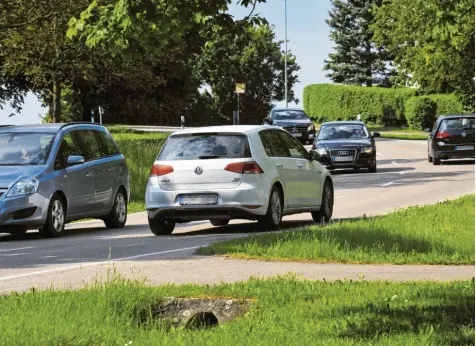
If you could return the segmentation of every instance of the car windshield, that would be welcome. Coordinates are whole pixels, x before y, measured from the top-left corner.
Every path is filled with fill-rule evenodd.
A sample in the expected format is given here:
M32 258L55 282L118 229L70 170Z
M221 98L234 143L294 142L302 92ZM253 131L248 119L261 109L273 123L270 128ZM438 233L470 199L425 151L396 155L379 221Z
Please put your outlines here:
M284 111L277 111L273 112L272 118L275 120L305 120L310 118L302 111L288 110Z
M183 160L212 159L235 158L247 158L251 157L247 137L243 135L211 134L194 134L192 135L181 135L171 136L167 141L163 149L158 158L160 161Z
M475 127L475 118L466 117L462 117L460 118L455 118L445 119L442 121L441 128L443 130L457 130L474 129Z
M4 166L9 165L41 165L45 164L54 135L49 133L2 133L0 135L0 165Z
M318 140L334 140L357 139L361 139L369 137L368 133L365 127L361 125L352 125L346 124L348 125L323 125L319 131Z

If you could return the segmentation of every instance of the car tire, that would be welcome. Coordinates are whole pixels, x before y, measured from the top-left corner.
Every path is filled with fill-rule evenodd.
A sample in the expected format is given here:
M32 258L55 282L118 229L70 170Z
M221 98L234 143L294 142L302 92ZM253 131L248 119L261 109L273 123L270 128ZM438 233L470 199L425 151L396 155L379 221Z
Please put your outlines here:
M317 211L311 213L314 222L318 223L325 222L329 222L332 217L333 212L334 198L334 190L332 184L327 179L324 184L323 193L322 192L321 210Z
M441 159L439 158L434 157L433 160L433 165L440 165L441 163Z
M170 235L174 230L175 226L175 222L159 216L159 217L152 218L148 217L149 227L150 229L153 234L157 236Z
M126 195L121 188L116 194L113 206L110 212L110 214L103 218L105 225L108 229L117 229L122 228L125 226L127 219L127 200Z
M428 154L428 162L431 163L433 162L433 157Z
M279 189L275 185L271 191L268 207L266 215L265 215L258 220L259 226L265 230L274 230L279 229L282 221L283 201L283 197Z
M66 215L65 208L65 203L62 197L56 194L51 198L47 213L47 219L40 232L43 237L54 238L60 237L64 235Z
M210 220L210 223L214 226L227 226L229 224L230 220L221 219L218 219L214 220Z
M376 173L377 171L377 164L373 164L375 165L370 166L368 169L370 173Z

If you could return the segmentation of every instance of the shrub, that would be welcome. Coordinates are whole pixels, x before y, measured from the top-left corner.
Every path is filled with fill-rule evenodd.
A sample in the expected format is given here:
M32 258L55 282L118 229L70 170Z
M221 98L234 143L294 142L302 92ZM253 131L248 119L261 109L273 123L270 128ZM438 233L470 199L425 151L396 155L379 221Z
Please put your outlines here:
M417 130L422 130L426 127L431 127L436 119L437 103L429 97L423 96L418 97L412 97L406 101L405 107L406 111L405 115L406 115L407 122L410 128Z
M436 102L437 106L436 115L460 114L464 112L464 107L456 95L452 94L432 94L427 97Z
M375 87L348 86L327 84L314 84L305 87L303 98L305 112L313 118L317 120L355 120L357 115L360 114L363 121L389 126L405 123L405 101L416 94L416 90L408 88L401 88L395 89Z

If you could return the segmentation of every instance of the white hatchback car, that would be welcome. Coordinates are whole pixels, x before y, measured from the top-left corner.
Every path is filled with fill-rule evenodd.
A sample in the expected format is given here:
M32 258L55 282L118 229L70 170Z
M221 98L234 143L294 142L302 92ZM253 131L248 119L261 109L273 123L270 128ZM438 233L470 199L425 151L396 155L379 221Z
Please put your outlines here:
M171 135L166 141L151 170L145 197L150 229L156 235L167 235L172 233L176 223L203 220L210 220L213 226L226 226L231 219L257 220L264 229L278 229L284 215L311 212L315 222L328 221L332 215L334 200L333 182L330 173L318 162L314 152L309 153L292 135L278 127L270 126L219 126L181 130Z

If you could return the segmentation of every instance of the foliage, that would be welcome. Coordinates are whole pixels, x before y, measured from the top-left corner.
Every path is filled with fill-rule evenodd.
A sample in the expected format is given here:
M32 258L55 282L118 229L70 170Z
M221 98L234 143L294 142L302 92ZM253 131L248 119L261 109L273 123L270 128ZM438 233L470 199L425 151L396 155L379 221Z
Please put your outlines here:
M276 40L274 29L267 25L254 26L250 22L247 26L242 23L232 31L209 31L205 35L208 41L205 46L201 55L199 69L204 82L210 86L213 95L216 112L229 123L233 113L237 108L236 101L237 97L234 93L235 83L240 82L246 83L246 93L240 96L240 124L253 124L260 123L272 107L272 101L282 101L284 97L284 55L280 48L281 42ZM292 54L288 51L288 101L297 101L292 90L293 85L298 81L295 74L300 68Z
M405 104L406 111L405 114L409 128L417 130L422 130L426 128L431 127L436 119L437 103L430 98L423 96L418 97L413 97L407 100Z
M475 43L475 2L471 0L430 0L385 0L381 7L374 7L375 22L371 27L375 34L375 39L378 44L384 45L395 57L394 62L398 69L400 83L418 83L422 91L429 93L445 93L456 92L462 99L470 110L474 110L474 87L475 53L474 49Z
M437 105L437 115L460 114L464 112L464 106L458 97L454 94L432 94L426 96L434 101Z
M297 229L289 232L259 235L222 242L214 243L198 250L200 254L215 254L226 255L238 258L252 258L272 260L309 260L323 262L413 264L417 263L434 264L474 264L475 258L474 230L475 198L473 194L456 200L443 202L433 205L411 207L387 215L334 223L326 227L314 226Z
M306 86L304 90L304 109L310 116L319 121L342 120L355 120L359 113L363 121L384 125L391 126L405 121L405 113L404 104L406 100L415 94L415 90L407 88L394 89L374 87L370 88L355 86L348 86L325 84L316 84Z
M330 39L335 42L334 53L329 53L329 60L326 60L324 69L330 71L327 76L335 83L341 83L351 85L362 85L371 86L375 84L383 86L389 86L389 77L392 72L387 68L386 64L390 58L383 46L377 46L373 40L373 33L370 29L370 25L373 21L373 13L371 10L374 5L378 6L383 1L379 0L367 0L363 1L353 0L331 0L332 5L332 9L329 14L331 18L325 21L331 28Z
M239 345L311 345L320 344L332 346L349 345L471 345L474 341L474 281L401 283L359 281L351 280L328 282L304 280L290 275L263 280L253 279L245 282L210 285L173 285L147 286L142 282L124 280L111 273L107 282L78 290L33 290L23 293L13 293L0 299L2 332L0 336L0 343L4 345L107 345L111 346L138 345L194 345L198 346ZM249 313L231 322L212 329L196 331L164 328L157 319L146 326L140 321L141 311L151 311L151 307L163 298L172 296L187 297L219 297L250 298L256 301Z

